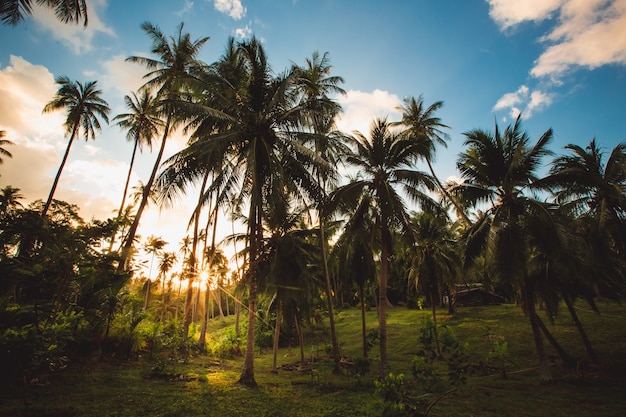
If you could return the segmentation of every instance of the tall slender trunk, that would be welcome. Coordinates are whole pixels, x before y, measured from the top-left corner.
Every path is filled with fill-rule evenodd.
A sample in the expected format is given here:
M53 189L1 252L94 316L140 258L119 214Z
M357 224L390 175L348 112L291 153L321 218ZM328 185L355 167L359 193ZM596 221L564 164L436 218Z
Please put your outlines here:
M541 382L551 382L552 376L548 364L540 328L534 302L529 290L525 284L522 289L522 301L528 315L534 341L535 345L535 349L538 356L539 362L540 378Z
M325 233L324 216L323 210L319 210L319 214L320 232L319 232L325 281L327 298L327 304L331 334L332 352L333 359L334 361L333 374L337 374L341 373L340 352L337 338L334 314L333 297L328 266L327 255L327 245Z
M435 298L434 289L430 288L430 296L431 308L433 323L433 328L435 340L436 350L437 356L440 357L441 355L440 341L439 341L437 324L436 307L437 303Z
M368 352L367 337L366 314L364 287L363 283L359 283L359 296L361 307L361 326L362 334L363 352L363 356L366 360L368 357Z
M276 320L274 332L273 347L273 358L272 369L274 372L277 368L277 358L279 346L280 332L282 313L282 302L279 298L277 301Z
M586 350L588 356L590 360L593 364L598 364L598 359L596 354L592 347L591 343L575 310L571 299L562 287L561 292L571 317L579 333Z
M302 327L300 323L300 319L298 315L298 310L294 308L294 322L299 342L300 354L300 362L302 365L305 361L304 338Z
M50 206L57 187L63 169L65 165L69 155L70 149L72 145L78 130L79 125L75 124L72 131L71 135L59 168L57 172L47 200L42 210L41 217L45 217Z
M141 201L131 227L130 227L123 246L120 259L118 266L118 270L126 270L128 260L141 217L148 201L154 181L156 177L164 151L170 127L170 120L168 119L165 128L160 148L148 182L145 186L142 195Z
M206 351L206 340L207 328L209 316L209 311L210 287L208 282L205 289L205 295L204 299L205 307L202 323L201 330L198 343L199 347L204 351Z
M575 366L575 360L564 350L545 325L541 319L537 315L536 319L540 329L546 338L557 352L565 368L571 368Z
M381 249L381 268L379 280L378 312L379 332L379 353L380 357L379 370L379 377L385 377L388 371L387 348L387 294L388 278L390 250L391 244L391 237L389 229L383 224L381 227L382 242Z
M130 180L133 168L139 141L137 136L135 139L128 172L121 202L118 212L117 216L118 220L121 217L127 195ZM111 252L113 248L117 231L117 225L112 234L109 248L109 252Z
M238 383L250 387L256 387L257 385L254 374L254 361L255 339L257 292L257 275L259 246L262 236L262 217L261 208L256 205L255 201L251 201L250 205L249 228L249 234L250 238L249 243L249 264L247 274L249 293L248 316L248 324L246 340L246 348L244 356L244 364ZM251 200L255 200L255 195Z

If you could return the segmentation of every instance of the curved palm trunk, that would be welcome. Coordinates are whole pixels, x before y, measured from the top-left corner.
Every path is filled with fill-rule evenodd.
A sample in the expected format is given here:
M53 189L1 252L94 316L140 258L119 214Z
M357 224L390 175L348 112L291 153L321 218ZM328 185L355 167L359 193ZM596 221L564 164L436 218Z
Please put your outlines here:
M522 301L529 318L536 351L539 360L540 380L543 382L551 382L552 377L548 364L542 337L540 326L536 312L535 305L529 290L524 286L522 289Z
M119 265L118 266L118 270L126 270L128 260L132 246L138 227L142 215L145 208L155 179L157 174L164 151L170 127L170 120L168 120L165 127L160 149L148 182L144 188L141 201L132 224L129 230L123 246Z
M123 194L122 200L118 212L117 217L120 218L122 214L125 202L127 195L129 184L133 168L137 150L138 146L138 138L135 138L134 145L131 157L130 164L124 189ZM110 246L108 251L111 252L114 245L115 237L117 231L117 227L116 227L111 238Z
M464 210L456 200L456 199L452 197L442 184L436 175L429 159L426 159L426 161L432 176L436 183L439 188L447 199L453 204L456 209L458 214L459 214L467 227L471 226L472 224L469 218L466 214Z
M47 200L43 208L41 215L44 218L50 206L58 184L61 174L61 173L68 158L70 150L78 130L78 126L77 123L74 127L67 146L59 168L57 172Z
M577 314L572 303L572 301L568 295L563 295L563 297L569 312L577 328L584 345L586 349L587 354L589 358L593 364L598 364L598 359L596 354L592 347L591 343Z
M198 344L202 351L206 351L206 340L207 328L209 316L210 289L208 282L205 291L204 303L205 307L203 317L201 330L199 338Z

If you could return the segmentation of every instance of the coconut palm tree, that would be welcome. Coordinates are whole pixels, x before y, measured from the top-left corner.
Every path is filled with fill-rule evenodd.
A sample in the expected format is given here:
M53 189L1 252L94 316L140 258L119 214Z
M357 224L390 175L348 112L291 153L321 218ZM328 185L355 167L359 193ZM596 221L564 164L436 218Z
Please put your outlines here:
M18 201L24 198L23 194L20 193L20 189L7 185L0 190L0 214L5 215L15 210L23 207L22 202Z
M118 211L118 218L122 214L128 190L131 175L133 168L137 149L142 150L144 145L152 150L152 140L158 133L159 129L163 127L163 122L159 117L159 104L155 97L151 96L148 91L143 90L139 98L133 91L131 96L127 95L123 98L129 113L125 113L119 114L112 119L120 127L127 130L127 140L133 141L133 149L120 207Z
M334 119L341 110L341 106L329 96L335 94L346 94L339 85L344 82L343 78L331 75L332 68L327 52L320 56L316 50L310 59L306 58L304 67L293 67L294 71L297 75L297 84L302 96L302 105L305 109L305 126L308 130L302 137L303 141L314 149L316 154L325 161L332 170L318 171L315 174L322 193L318 199L317 212L320 224L319 234L326 287L326 295L331 335L332 352L335 363L333 372L337 373L341 372L339 345L335 328L334 313L332 291L328 266L328 255L324 206L327 195L327 187L335 182L337 172L336 168L340 156L346 153L343 136L334 130Z
M146 291L143 308L143 312L147 309L150 291L152 275L152 269L155 256L160 254L167 243L160 237L152 235L148 237L143 249L151 256L148 279L146 283Z
M218 94L208 94L200 106L196 106L198 121L190 142L184 154L203 160L203 169L189 173L189 177L203 175L207 168L215 171L213 183L207 188L206 193L219 191L219 205L226 205L230 195L237 195L237 205L248 207L247 228L247 246L248 262L245 277L248 288L248 329L244 364L239 383L249 386L255 386L254 369L254 356L258 269L265 221L276 222L286 216L293 201L301 202L319 196L319 188L309 168L322 162L315 159L312 154L297 141L294 133L303 117L302 108L298 106L295 78L293 71L276 77L272 72L261 44L256 38L234 45L235 59L231 60L227 70L213 70L210 84Z
M404 104L398 107L402 114L402 121L393 124L403 127L402 134L414 140L421 146L422 152L421 158L427 163L430 172L436 183L439 190L448 201L453 204L467 227L471 223L464 210L454 197L449 193L435 174L432 164L435 160L435 155L437 146L447 147L447 143L449 136L444 130L450 127L442 123L440 118L435 116L435 112L443 106L443 101L437 101L426 108L424 102L422 94L416 99L412 97L404 99Z
M458 257L454 245L454 239L447 216L440 215L438 216L428 212L420 212L414 218L416 255L413 259L413 269L411 275L416 286L421 292L427 296L431 305L436 351L437 355L441 355L437 326L436 308L440 303L440 289L453 282L456 274Z
M59 87L55 96L43 109L44 113L60 110L67 110L67 115L64 126L69 137L69 141L60 166L55 177L50 193L41 214L44 218L52 201L60 176L68 157L74 139L82 134L85 140L95 139L95 131L101 129L99 117L108 122L108 116L110 109L107 102L101 97L102 91L97 89L97 81L91 81L84 83L72 81L67 76L59 76L55 80Z
M165 148L166 141L172 128L176 126L177 121L174 115L174 109L169 104L179 96L182 88L181 83L188 75L199 73L205 66L197 57L202 47L210 38L205 37L192 41L189 33L183 33L184 25L179 24L177 37L166 37L157 26L145 21L141 27L152 40L152 47L151 52L158 58L151 58L135 56L128 57L127 61L141 64L147 68L148 72L145 76L148 80L142 88L148 90L157 89L156 96L160 103L161 111L166 120L164 125L160 148L132 225L127 236L122 249L120 268L126 268L126 264L134 236L136 232L155 180Z
M87 0L36 0L36 3L54 10L58 20L64 23L78 23L83 19L83 25L87 27L88 21ZM31 16L33 11L32 8L33 4L32 0L0 0L0 19L3 24L14 26L24 20L25 16Z
M391 124L385 119L377 119L372 124L369 138L358 132L349 140L354 149L346 158L347 163L359 170L359 177L354 181L338 189L334 197L346 201L359 201L364 194L371 195L372 208L375 212L375 222L381 246L378 303L380 358L379 376L384 376L388 373L386 311L388 302L387 289L389 270L392 254L392 232L399 230L410 239L414 236L406 204L401 192L414 202L421 206L434 210L438 205L426 192L434 190L435 184L432 178L426 173L413 169L414 164L421 156L421 149L418 143L410 138L406 138L393 132Z
M573 306L573 301L579 297L584 298L594 310L598 310L593 299L598 295L618 299L623 293L625 263L623 255L626 249L626 143L621 143L615 146L605 161L603 152L594 139L585 148L571 143L565 147L571 154L559 156L553 161L549 176L542 181L555 192L557 204L568 214L569 227L584 243L575 256L568 256L562 263L567 269L555 279L562 297L577 328L591 360L597 360L588 338Z
M521 130L521 116L514 123L501 132L496 124L495 132L478 129L465 132L467 150L460 154L457 166L464 181L456 185L453 191L475 206L481 204L488 206L483 215L468 229L464 256L467 265L479 255L484 254L495 262L494 270L517 290L530 323L536 351L540 364L540 376L542 380L551 380L539 322L535 307L538 283L528 271L528 262L533 251L540 250L532 242L550 241L552 246L558 243L556 226L548 205L533 197L530 191L535 187L542 158L552 153L546 148L552 137L552 130L548 129L533 145L527 134Z
M14 144L10 140L4 139L6 135L6 131L2 130L0 130L0 163L1 165L4 161L1 156L12 158L12 154L3 147L7 145L12 145Z

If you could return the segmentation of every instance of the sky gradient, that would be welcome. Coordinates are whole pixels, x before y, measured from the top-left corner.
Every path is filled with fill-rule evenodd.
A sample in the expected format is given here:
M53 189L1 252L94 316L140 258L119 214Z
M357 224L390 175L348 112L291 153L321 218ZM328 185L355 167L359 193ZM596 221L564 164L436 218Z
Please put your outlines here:
M210 36L199 57L208 64L220 58L230 35L240 40L254 35L262 41L274 73L280 73L293 63L302 64L315 51L328 52L335 74L344 78L347 95L337 98L345 110L337 124L345 133L356 129L367 134L371 121L378 116L399 120L396 108L404 97L423 95L426 105L441 100L445 104L437 115L451 128L449 147L438 151L435 169L439 178L457 177L456 158L463 148L464 132L477 128L493 130L495 123L504 128L521 112L524 128L534 140L551 127L555 131L551 149L559 154L568 142L586 146L594 137L607 152L618 143L626 140L626 0L408 0L404 1L342 0L214 0L128 1L88 0L89 27L60 24L50 11L35 6L34 15L16 27L0 26L0 128L15 145L6 148L14 155L0 166L0 188L8 184L21 189L27 201L46 198L67 143L62 126L65 115L40 113L56 92L55 77L61 75L83 82L96 79L112 109L111 116L124 112L123 96L141 87L144 68L124 61L130 55L149 56L150 41L139 27L145 20L159 27L165 35L173 35L182 21L193 39ZM132 149L125 132L114 125L104 127L94 142L75 141L55 197L78 205L85 219L111 217L119 205ZM139 234L163 236L176 249L192 210L182 203L166 211L151 207L142 221ZM146 182L156 154L145 151L139 157L131 184ZM167 148L166 157L183 148L186 139L178 132Z

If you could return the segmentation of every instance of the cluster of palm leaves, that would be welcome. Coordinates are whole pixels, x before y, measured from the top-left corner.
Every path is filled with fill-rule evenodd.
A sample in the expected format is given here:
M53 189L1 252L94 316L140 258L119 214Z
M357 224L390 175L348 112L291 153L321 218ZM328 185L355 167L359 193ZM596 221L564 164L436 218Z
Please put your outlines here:
M192 230L184 261L188 286L183 309L185 338L193 320L194 278L224 261L218 255L215 228L220 210L239 215L247 231L230 239L245 242L236 259L242 262L248 317L245 357L240 383L255 386L254 370L255 336L259 294L270 294L277 318L274 345L278 344L282 319L297 328L313 308L310 300L323 295L330 320L332 353L338 371L341 357L332 312L342 296L356 287L363 310L368 286L378 289L373 300L378 310L380 375L388 373L386 309L390 304L389 290L399 279L413 284L433 308L433 317L445 291L451 299L460 276L471 276L478 281L506 286L527 312L541 365L547 364L543 341L549 335L535 308L539 300L553 313L562 299L576 322L572 301L580 297L594 305L596 296L623 295L626 212L626 144L618 145L606 159L594 140L587 148L567 146L568 155L555 157L546 176L539 175L553 134L549 129L534 144L522 130L520 117L503 131L472 130L466 133L465 149L457 159L462 182L444 185L436 176L433 167L437 146L446 146L448 128L436 115L443 102L426 106L422 97L408 98L400 108L401 121L373 120L369 134L338 132L333 122L342 109L332 97L341 93L342 78L332 75L328 55L315 53L302 66L294 65L278 75L271 70L262 44L255 38L240 42L230 39L222 56L209 66L196 58L207 37L193 40L180 24L176 36L168 37L149 22L141 26L152 41L152 58L135 56L127 59L147 68L145 86L125 98L129 112L114 118L134 143L131 171L137 148L151 147L156 136L162 137L152 172L135 205L126 208L127 179L117 219L112 227L109 252L116 254L117 274L133 270L133 251L143 211L155 192L160 204L173 204L179 196L199 189L197 204L187 226ZM108 108L94 82L82 84L59 76L59 92L45 110L67 109L68 147L41 216L45 220L72 141L81 133L88 140L100 126L97 118L108 121ZM162 162L166 140L174 129L182 129L189 137L186 148ZM594 353L578 320L580 333L591 357ZM342 178L341 166L354 173L353 177ZM208 215L205 229L200 226L201 213ZM115 237L121 240L119 251L113 251ZM425 161L428 172L416 168ZM544 365L543 378L550 378ZM150 291L146 288L145 309Z

